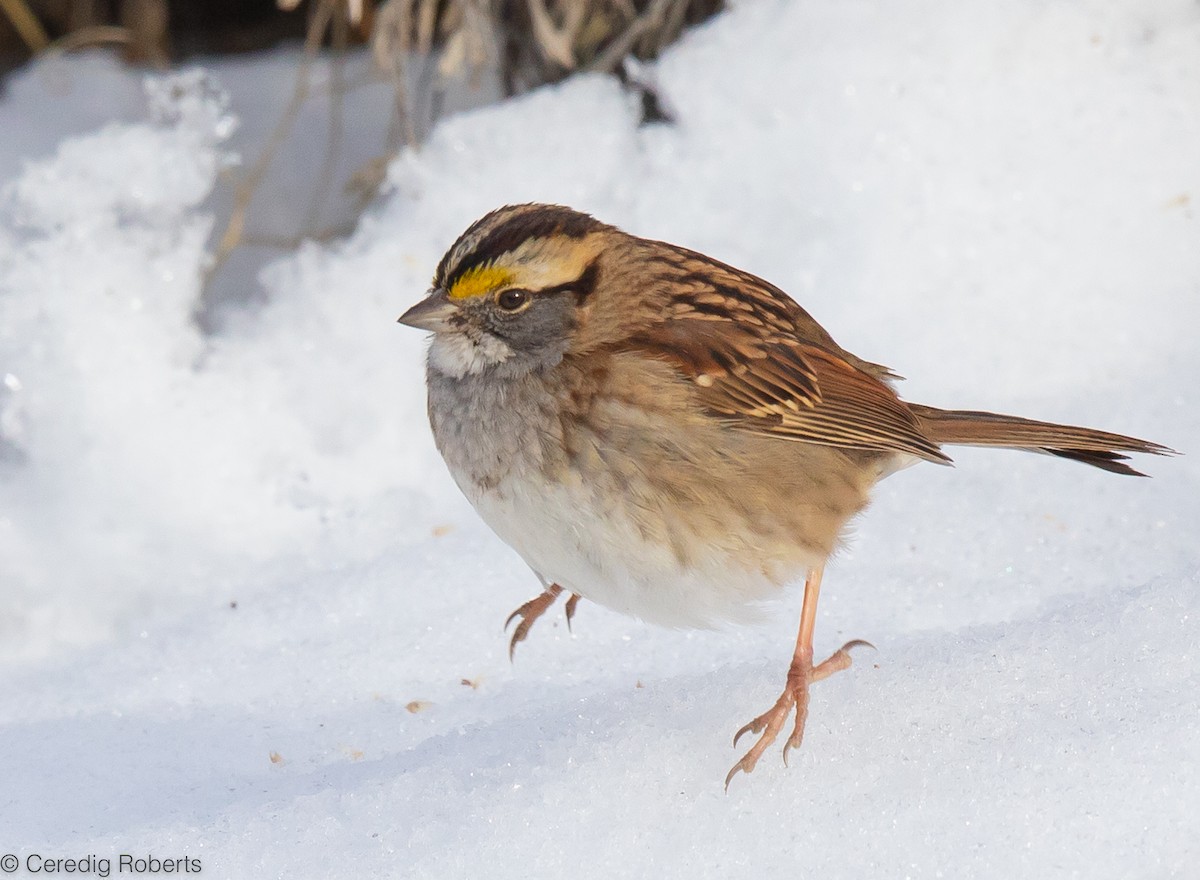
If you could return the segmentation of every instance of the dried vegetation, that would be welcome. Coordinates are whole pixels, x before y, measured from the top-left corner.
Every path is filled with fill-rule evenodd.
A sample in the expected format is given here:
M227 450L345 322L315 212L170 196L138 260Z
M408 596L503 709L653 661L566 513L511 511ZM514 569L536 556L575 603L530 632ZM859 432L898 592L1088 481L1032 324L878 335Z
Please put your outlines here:
M344 62L348 49L367 45L374 59L369 81L390 83L393 95L391 115L377 156L341 183L360 207L371 200L383 180L387 163L400 148L417 146L440 112L442 91L450 81L476 84L488 76L504 95L514 95L581 71L612 73L642 93L648 118L662 118L653 92L628 74L626 60L653 58L686 28L721 10L723 0L357 0L275 0L271 12L290 19L292 28L303 15L304 56L297 69L294 87L271 134L233 180L234 200L216 245L211 272L217 272L234 250L246 243L288 248L305 239L330 239L345 232L349 224L319 225L320 208L339 182L332 180L347 94L368 80L346 75ZM128 62L165 66L189 40L170 16L189 4L175 0L0 0L0 19L31 54L61 53L98 45L118 45ZM299 235L271 238L248 234L248 219L255 196L282 145L293 135L302 106L317 98L328 102L326 168L313 183L312 207ZM331 65L320 89L314 85L313 67L320 58ZM279 30L266 32L260 39L278 38Z

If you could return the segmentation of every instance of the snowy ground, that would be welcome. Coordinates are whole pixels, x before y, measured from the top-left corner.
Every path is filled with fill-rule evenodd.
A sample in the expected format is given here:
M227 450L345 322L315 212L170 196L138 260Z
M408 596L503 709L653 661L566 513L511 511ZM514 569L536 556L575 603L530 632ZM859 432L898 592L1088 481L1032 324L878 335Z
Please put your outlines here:
M0 212L0 855L59 857L191 856L213 877L1191 877L1200 858L1200 539L1200 345L1200 229L1200 7L1190 2L858 2L757 0L695 32L650 70L679 125L637 129L635 108L612 81L586 78L444 122L425 148L393 165L391 192L342 246L305 249L262 273L266 302L205 337L192 320L212 217L205 199L225 159L228 124L202 84L137 105L115 86L113 114L131 120L64 141L14 177ZM723 793L732 732L776 698L795 633L796 594L762 628L716 633L663 632L586 604L570 636L559 620L541 622L510 667L500 623L537 585L459 497L433 449L423 413L422 338L393 319L422 293L438 257L465 224L495 205L528 199L566 202L638 233L675 240L761 274L791 291L847 348L906 374L909 399L1093 424L1164 442L1192 456L1140 462L1155 478L1137 481L1042 457L961 450L957 468L915 467L883 483L850 548L827 572L817 650L860 636L879 648L815 689L806 743L785 770L775 754ZM0 113L29 127L0 140L6 168L61 121L15 89Z

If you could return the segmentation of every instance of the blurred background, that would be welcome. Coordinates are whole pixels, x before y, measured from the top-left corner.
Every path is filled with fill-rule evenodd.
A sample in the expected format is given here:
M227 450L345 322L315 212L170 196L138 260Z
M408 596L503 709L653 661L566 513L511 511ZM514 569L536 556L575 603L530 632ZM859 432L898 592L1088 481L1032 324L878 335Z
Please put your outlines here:
M101 88L85 72L44 69L41 78L48 93L76 92L64 105L84 112L63 114L62 131L42 128L42 136L62 137L72 125L82 131L89 107L120 119L120 109L140 107L134 77L122 78L117 90L133 91L126 101L114 100L112 63L130 72L161 70L197 62L220 66L241 120L233 143L243 154L243 166L224 175L211 203L222 224L215 232L214 255L196 316L210 330L220 322L221 306L258 296L250 280L267 261L306 240L327 242L349 234L362 209L377 195L388 164L402 148L419 146L439 116L510 97L579 72L612 74L638 97L648 122L668 118L651 84L638 77L639 63L654 59L689 26L706 20L723 7L722 0L241 0L0 0L0 77L11 76L30 62L93 54ZM11 147L1 151L10 164L21 152Z

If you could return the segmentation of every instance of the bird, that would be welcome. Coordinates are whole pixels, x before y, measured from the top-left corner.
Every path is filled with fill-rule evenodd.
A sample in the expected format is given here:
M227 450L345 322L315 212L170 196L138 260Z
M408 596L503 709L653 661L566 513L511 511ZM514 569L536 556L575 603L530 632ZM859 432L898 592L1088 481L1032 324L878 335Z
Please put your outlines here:
M1000 447L1043 453L1126 475L1142 475L1128 464L1129 453L1174 454L1167 446L1119 434L982 411L942 409L903 401L894 388L900 376L841 347L815 319L779 287L709 256L668 242L637 237L567 206L531 203L502 206L470 224L439 261L429 291L398 322L432 333L426 359L428 415L435 442L453 479L487 525L526 561L543 590L516 610L509 657L537 619L566 592L568 624L580 598L669 627L709 627L753 621L790 583L804 582L798 635L778 701L736 733L758 737L725 777L725 789L738 772L749 774L792 719L782 758L802 744L811 684L850 666L856 639L814 664L813 636L824 567L879 480L915 463L951 464L946 445Z

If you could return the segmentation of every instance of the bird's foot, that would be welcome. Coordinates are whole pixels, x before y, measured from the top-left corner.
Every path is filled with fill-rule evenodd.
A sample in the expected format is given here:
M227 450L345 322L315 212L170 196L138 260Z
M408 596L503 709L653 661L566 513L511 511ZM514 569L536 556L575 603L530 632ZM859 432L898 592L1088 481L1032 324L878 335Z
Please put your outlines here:
M578 603L581 598L580 595L571 593L567 601L565 607L565 614L568 631L572 631L572 621L575 614Z
M811 651L799 651L793 658L784 690L773 707L741 728L734 737L734 747L746 733L761 734L757 742L730 770L725 781L726 790L737 772L751 773L763 753L778 737L789 714L794 710L795 721L792 732L783 748L783 759L786 767L789 750L801 746L808 710L810 684L851 666L850 649L861 646L874 647L864 640L854 640L845 644L819 665L813 666Z
M563 591L562 587L556 584L551 584L540 594L517 608L505 621L505 630L511 625L514 619L521 618L514 631L509 648L510 663L512 661L517 644L525 640L534 622L552 605ZM571 593L566 604L566 616L568 628L570 627L580 596Z

